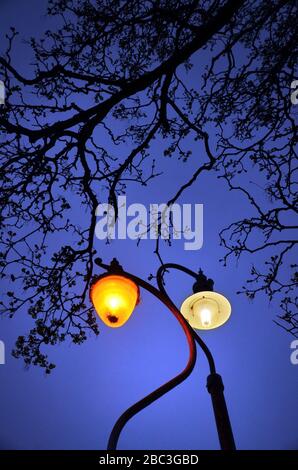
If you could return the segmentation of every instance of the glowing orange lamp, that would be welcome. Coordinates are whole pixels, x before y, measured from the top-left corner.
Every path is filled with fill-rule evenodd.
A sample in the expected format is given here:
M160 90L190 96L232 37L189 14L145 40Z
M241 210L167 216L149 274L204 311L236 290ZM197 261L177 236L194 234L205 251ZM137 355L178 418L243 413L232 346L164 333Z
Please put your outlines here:
M107 326L115 328L124 325L131 315L135 307L139 301L139 287L131 280L124 276L111 274L103 276L92 285L90 293L91 300L97 313L101 319Z

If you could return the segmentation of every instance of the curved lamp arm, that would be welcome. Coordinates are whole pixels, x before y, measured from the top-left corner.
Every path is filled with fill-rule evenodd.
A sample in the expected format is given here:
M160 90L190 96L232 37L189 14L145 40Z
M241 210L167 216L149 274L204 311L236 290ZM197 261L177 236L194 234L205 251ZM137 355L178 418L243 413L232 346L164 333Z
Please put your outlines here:
M191 330L194 338L203 351L209 363L210 374L207 379L207 389L211 396L220 445L222 450L235 450L236 448L232 428L226 403L224 395L224 387L221 376L215 372L216 371L214 359L208 347L196 332L192 328ZM156 277L158 286L161 293L174 308L176 308L166 291L164 286L163 275L169 269L176 269L185 273L191 276L197 280L198 275L193 271L181 265L173 263L168 263L163 265L158 269Z
M161 265L158 270L156 276L158 287L160 291L166 298L169 303L177 309L177 308L167 293L165 289L163 278L165 272L169 269L175 269L183 272L191 276L195 279L197 279L198 274L191 270L181 265L173 263L166 263L168 264ZM211 352L205 343L195 331L191 327L192 334L194 338L201 348L205 355L208 361L210 371L211 375L216 373L216 368L214 359Z
M132 417L184 381L191 373L195 365L196 359L196 348L194 339L193 330L177 308L164 292L157 289L149 283L138 277L122 270L122 269L115 261L108 265L104 264L100 259L96 259L95 263L102 268L109 272L118 273L130 279L138 285L148 291L162 302L171 312L179 322L185 334L189 349L189 356L187 364L183 371L166 383L133 405L122 414L115 424L110 435L107 450L116 450L119 437L122 430L126 424Z

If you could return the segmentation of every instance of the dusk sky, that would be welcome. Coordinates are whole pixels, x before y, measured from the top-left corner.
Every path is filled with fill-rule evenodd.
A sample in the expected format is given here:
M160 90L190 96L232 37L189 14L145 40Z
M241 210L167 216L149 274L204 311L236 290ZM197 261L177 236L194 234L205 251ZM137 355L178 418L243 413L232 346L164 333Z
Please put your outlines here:
M24 309L13 318L0 318L0 339L5 343L6 363L0 366L0 449L105 449L111 429L119 416L128 407L182 370L187 360L187 345L180 327L168 310L149 294L141 291L141 301L127 324L118 329L109 329L98 318L100 333L98 337L91 335L83 345L78 346L67 343L48 348L49 357L57 366L49 376L33 365L26 371L22 359L16 360L10 355L18 335L30 329L32 321ZM237 263L232 260L225 268L219 261L225 253L219 242L219 231L246 213L251 214L252 210L243 196L229 192L225 182L214 175L205 173L191 188L184 192L178 203L204 204L204 240L202 249L195 251L185 251L184 240L174 240L171 247L162 244L163 261L183 264L196 272L200 268L215 281L215 290L225 295L232 305L232 317L223 327L200 334L214 355L218 371L223 377L225 392L236 443L238 449L298 449L298 365L293 365L290 360L292 336L273 322L279 312L276 303L271 305L263 293L250 302L244 295L236 295L248 278L252 261L262 266L265 254L255 254L251 257L244 257ZM192 375L182 384L133 418L125 428L119 440L119 449L219 449L210 397L205 387L208 370L205 358L199 349L196 367ZM41 35L44 30L55 26L55 21L45 18L46 0L0 0L0 15L1 51L9 26L15 26L20 32L14 54L15 64L28 76L32 75L29 46L24 45L23 39ZM162 142L155 140L152 149L164 174L153 180L148 188L130 184L126 193L128 205L136 202L145 204L166 202L193 172L200 153L199 144L190 143L193 156L186 163L162 157ZM107 263L115 256L127 271L146 279L158 269L159 262L154 253L154 241L144 240L138 245L133 240L115 240L108 245L98 239L94 244L100 257ZM174 271L166 275L166 286L175 303L179 306L192 292L193 279ZM73 197L73 216L80 222L87 215ZM195 87L199 64L195 63L190 77ZM259 178L252 170L249 179ZM258 197L265 198L260 188Z

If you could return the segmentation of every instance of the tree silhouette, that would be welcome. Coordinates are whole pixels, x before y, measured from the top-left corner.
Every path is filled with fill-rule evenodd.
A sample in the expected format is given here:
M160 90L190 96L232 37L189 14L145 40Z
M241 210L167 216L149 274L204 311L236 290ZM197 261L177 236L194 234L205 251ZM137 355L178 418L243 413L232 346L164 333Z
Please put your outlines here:
M221 231L221 240L226 249L225 262L232 256L262 251L269 256L265 266L253 267L251 277L243 290L250 298L260 291L281 300L283 326L294 334L298 333L294 288L297 283L297 266L290 261L295 245L293 216L297 213L295 174L297 170L295 109L290 100L290 85L297 75L297 1L289 0L49 0L48 15L57 16L57 31L46 31L42 40L31 39L29 43L35 57L30 76L23 76L15 67L11 58L17 33L13 28L7 35L7 51L0 59L0 73L6 88L6 104L0 108L1 148L1 236L2 240L1 273L23 287L23 291L11 288L2 304L2 311L12 316L25 305L36 324L28 335L19 337L14 352L15 357L23 356L26 364L38 364L49 372L54 366L41 349L44 344L55 344L69 338L75 343L84 342L88 330L98 333L97 324L87 296L93 275L95 211L100 202L109 200L117 210L117 195L123 193L130 184L146 185L159 174L158 164L152 156L150 145L154 139L163 139L165 158L177 157L184 162L192 157L185 143L189 139L196 141L198 150L197 167L194 173L181 187L174 188L167 204L172 204L206 172L214 172L215 176L226 180L229 189L245 196L254 212ZM85 227L67 218L74 202L86 211ZM191 80L194 63L199 63L200 74L195 87ZM257 184L251 184L247 171L255 172ZM78 279L83 286L82 292L78 290Z

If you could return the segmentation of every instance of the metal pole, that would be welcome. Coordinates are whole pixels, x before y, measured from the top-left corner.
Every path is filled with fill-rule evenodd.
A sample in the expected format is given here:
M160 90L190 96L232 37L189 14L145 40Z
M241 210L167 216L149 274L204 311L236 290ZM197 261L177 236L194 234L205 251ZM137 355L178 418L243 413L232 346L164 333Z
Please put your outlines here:
M216 371L214 359L208 347L200 337L190 326L168 295L165 289L163 281L163 275L166 270L170 268L177 269L196 278L197 274L187 268L177 264L172 263L161 266L158 271L157 276L158 289L142 279L124 271L115 258L110 265L104 264L101 259L94 260L96 264L109 272L117 272L122 275L129 278L159 299L162 303L166 305L179 322L182 327L188 342L189 350L189 357L188 362L184 370L171 380L160 387L132 406L122 414L115 424L110 436L107 449L112 450L116 450L119 437L122 430L125 425L133 416L169 391L186 379L193 370L196 360L196 355L195 340L204 353L208 361L210 370L210 374L207 378L207 389L211 396L214 413L221 450L235 450L236 448L224 394L224 386L221 376Z
M212 373L207 378L207 389L211 396L219 440L220 442L221 450L236 450L234 438L230 421L226 403L224 395L224 387L221 376L216 373Z

